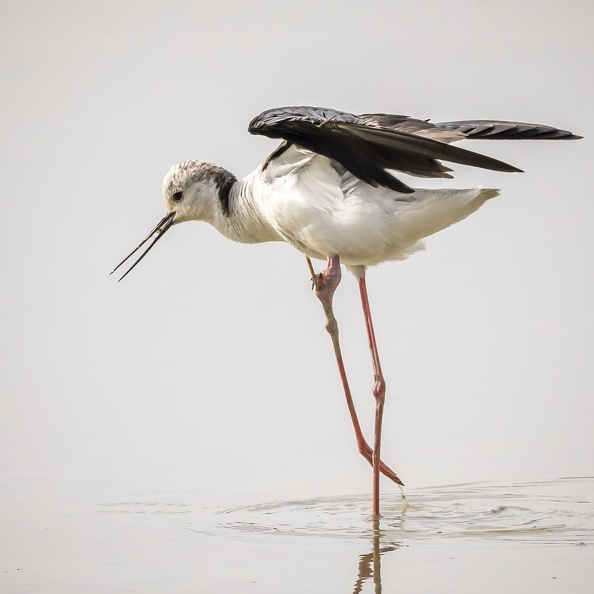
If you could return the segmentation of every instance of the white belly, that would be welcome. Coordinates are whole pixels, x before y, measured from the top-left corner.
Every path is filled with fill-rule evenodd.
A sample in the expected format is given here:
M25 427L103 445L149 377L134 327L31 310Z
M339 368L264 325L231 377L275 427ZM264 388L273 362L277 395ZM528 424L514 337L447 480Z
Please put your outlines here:
M339 174L327 158L317 155L308 165L289 175L284 175L268 181L261 189L261 208L269 222L283 238L297 249L310 257L322 259L338 255L343 263L350 266L369 266L385 261L405 258L422 247L422 239L464 218L476 210L488 199L498 194L497 190L472 189L468 190L418 190L412 194L401 194L382 187L375 188L355 178L348 173Z

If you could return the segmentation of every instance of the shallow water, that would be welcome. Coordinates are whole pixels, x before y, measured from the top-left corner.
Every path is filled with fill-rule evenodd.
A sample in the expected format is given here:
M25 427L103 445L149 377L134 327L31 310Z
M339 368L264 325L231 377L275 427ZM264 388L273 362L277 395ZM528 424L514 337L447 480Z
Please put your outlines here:
M0 591L9 593L152 592L496 592L590 592L594 577L594 477L575 477L506 485L485 483L446 485L408 491L408 508L397 495L383 497L383 515L378 524L370 516L370 495L363 495L289 500L233 507L204 505L204 492L180 491L151 492L141 496L97 500L97 492L71 493L68 501L49 497L49 493L37 492L37 502L18 499L5 504L4 540L12 543L1 551Z
M407 505L398 497L382 498L382 516L379 527L382 542L400 546L411 542L456 539L497 539L528 543L573 544L583 546L594 544L594 504L584 496L593 489L594 478L573 477L552 481L515 484L511 485L467 484L434 487L415 491L410 494ZM268 534L349 539L370 539L375 533L372 518L369 514L370 496L331 497L298 501L288 501L227 509L216 512L220 519L214 531L222 537L227 531Z
M398 496L383 497L383 515L378 525L369 515L370 496L364 495L282 501L226 508L203 507L190 499L156 498L144 500L103 502L96 507L95 514L109 524L130 531L150 529L152 539L164 539L171 550L164 556L162 543L144 556L139 573L145 573L147 563L163 578L145 586L149 592L167 591L300 592L454 592L495 591L588 592L594 578L594 477L573 477L554 480L505 485L488 483L448 485L409 491L407 508ZM189 569L171 575L171 555L178 561L189 553L196 555ZM137 557L133 554L122 566L123 574L132 579L139 570Z

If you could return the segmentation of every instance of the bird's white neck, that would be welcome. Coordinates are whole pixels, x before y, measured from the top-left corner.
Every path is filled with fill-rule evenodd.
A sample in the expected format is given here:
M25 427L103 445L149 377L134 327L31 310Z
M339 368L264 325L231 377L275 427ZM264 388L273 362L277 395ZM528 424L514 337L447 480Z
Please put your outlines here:
M266 219L259 206L256 194L257 183L254 183L260 171L256 171L240 180L235 181L226 195L220 191L212 206L211 216L204 219L211 224L221 233L230 239L242 243L259 243L273 241L282 241L282 237L278 234Z

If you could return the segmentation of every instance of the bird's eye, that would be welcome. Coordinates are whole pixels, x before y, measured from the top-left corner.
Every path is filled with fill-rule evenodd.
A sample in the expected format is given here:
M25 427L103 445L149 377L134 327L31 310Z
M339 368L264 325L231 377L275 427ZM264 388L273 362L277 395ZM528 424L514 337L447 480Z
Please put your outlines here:
M183 192L181 191L177 191L172 194L172 198L174 201L179 202L182 200L183 196Z

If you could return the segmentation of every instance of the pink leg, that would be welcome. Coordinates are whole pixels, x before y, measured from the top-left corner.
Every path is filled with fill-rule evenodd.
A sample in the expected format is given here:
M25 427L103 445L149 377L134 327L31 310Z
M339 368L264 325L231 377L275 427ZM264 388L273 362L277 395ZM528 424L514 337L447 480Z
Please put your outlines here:
M382 373L370 309L366 285L364 274L359 280L359 285L362 305L367 329L374 373L374 384L372 392L376 400L376 407L374 431L373 464L373 512L374 516L379 517L380 513L379 494L379 485L382 425L384 403L385 399L385 381Z
M375 458L373 451L364 438L360 427L344 365L340 347L338 325L333 312L332 301L334 293L341 279L340 259L336 256L329 259L327 268L318 275L314 275L308 258L308 264L312 273L312 279L314 283L316 296L320 299L327 319L326 328L331 337L340 376L356 436L359 451L373 466ZM400 485L404 485L396 474L378 458L375 466L381 473Z

